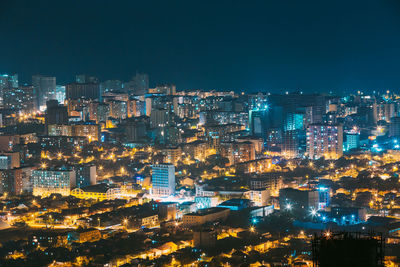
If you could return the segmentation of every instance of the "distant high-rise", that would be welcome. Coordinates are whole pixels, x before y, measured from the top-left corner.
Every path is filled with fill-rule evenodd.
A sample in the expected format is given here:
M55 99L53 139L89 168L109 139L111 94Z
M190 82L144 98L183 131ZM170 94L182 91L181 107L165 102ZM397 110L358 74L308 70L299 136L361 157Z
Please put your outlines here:
M154 88L150 89L149 88L149 93L156 94L174 95L176 94L176 86L172 84L173 85L160 85Z
M49 100L51 101L47 101L46 105L47 107L46 112L45 121L47 125L54 124L68 124L68 114L67 107L63 105L59 105L58 101L56 100Z
M61 104L63 104L66 98L66 87L61 85L57 85L56 88L56 94L55 99Z
M69 170L56 170L41 169L37 170L33 170L32 174L33 194L37 196L47 196L53 193L57 193L66 196L70 196L70 189L76 185L76 176L75 171Z
M146 131L147 129L146 120L147 119L138 117L139 118L131 118L126 121L124 125L125 137L128 143L129 142L138 142L145 141L146 139Z
M69 99L81 99L79 98L89 99L93 100L100 99L100 88L98 83L71 83L66 85L66 98Z
M307 147L308 157L312 159L317 159L323 157L326 159L336 159L342 156L343 152L343 127L340 125L316 124L310 124L307 129Z
M274 135L272 134L282 129L282 125L283 119L282 115L283 111L281 106L265 106L263 107L258 107L254 109L249 111L249 126L250 134L254 136L266 138L267 140L272 138L269 137Z
M251 110L250 113L249 118L250 116L249 122L250 134L254 136L260 137L264 137L265 135L266 130L264 128L265 123L264 122L266 118L266 110Z
M127 90L130 95L143 95L147 93L148 93L149 87L149 78L147 74L141 73L137 73L128 84L128 86Z
M76 75L76 83L99 83L99 79L97 77L91 76L84 74L78 74L80 75Z
M4 91L8 89L9 90L11 90L15 88L18 88L18 74L9 75L7 74L2 74L4 75L0 75L0 103L3 103Z
M7 74L2 74L4 75L0 75L0 89L7 87L17 88L19 84L18 81L18 74L9 75Z
M36 97L33 86L20 86L17 88L5 88L3 91L3 106L6 108L22 111L28 113L37 110L36 104L37 105Z
M109 80L102 82L100 85L101 94L103 94L109 92L122 92L124 88L122 81L118 80Z
M170 164L158 164L156 165L152 165L152 191L153 195L158 196L169 196L174 194L175 192L175 169L174 165Z
M389 126L389 136L394 137L400 137L400 117L393 117L392 119L391 117L391 122Z
M56 77L38 75L34 75L33 77L32 75L32 84L34 88L36 96L37 102L37 106L40 108L44 106L48 100L51 100L56 99Z
M289 130L283 132L282 152L282 156L286 158L297 158L299 155L299 135L297 130Z

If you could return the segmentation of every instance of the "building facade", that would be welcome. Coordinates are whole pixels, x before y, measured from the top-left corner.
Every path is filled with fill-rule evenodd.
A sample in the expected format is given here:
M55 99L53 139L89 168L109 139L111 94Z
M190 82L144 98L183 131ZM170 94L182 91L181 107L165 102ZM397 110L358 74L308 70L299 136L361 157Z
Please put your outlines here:
M174 194L175 192L175 169L174 165L170 164L158 164L152 166L152 194L156 196L169 196Z

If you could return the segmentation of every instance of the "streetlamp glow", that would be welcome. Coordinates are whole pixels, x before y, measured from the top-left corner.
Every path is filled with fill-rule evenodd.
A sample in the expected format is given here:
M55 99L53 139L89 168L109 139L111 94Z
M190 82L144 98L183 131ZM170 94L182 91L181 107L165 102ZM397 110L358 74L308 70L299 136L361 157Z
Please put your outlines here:
M310 210L312 217L313 215L313 217L317 215L317 210L313 209L311 209L311 212Z

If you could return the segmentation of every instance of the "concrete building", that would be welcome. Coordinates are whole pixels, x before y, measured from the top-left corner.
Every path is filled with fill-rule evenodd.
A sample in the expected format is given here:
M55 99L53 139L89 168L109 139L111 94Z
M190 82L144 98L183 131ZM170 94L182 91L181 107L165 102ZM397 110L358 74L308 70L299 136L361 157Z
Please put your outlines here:
M70 191L76 184L76 176L75 171L69 170L58 170L40 169L32 171L33 195L38 196L45 196L49 195L53 193L57 193L66 196L70 196Z

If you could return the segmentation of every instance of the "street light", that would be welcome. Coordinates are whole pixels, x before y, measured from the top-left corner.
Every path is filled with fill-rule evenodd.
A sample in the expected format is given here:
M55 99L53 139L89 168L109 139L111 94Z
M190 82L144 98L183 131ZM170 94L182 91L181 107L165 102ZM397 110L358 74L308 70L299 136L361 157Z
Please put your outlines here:
M330 231L326 231L324 235L326 236L324 237L330 238L331 234L331 232Z
M317 215L317 210L316 210L312 208L310 212L312 216L313 217Z

